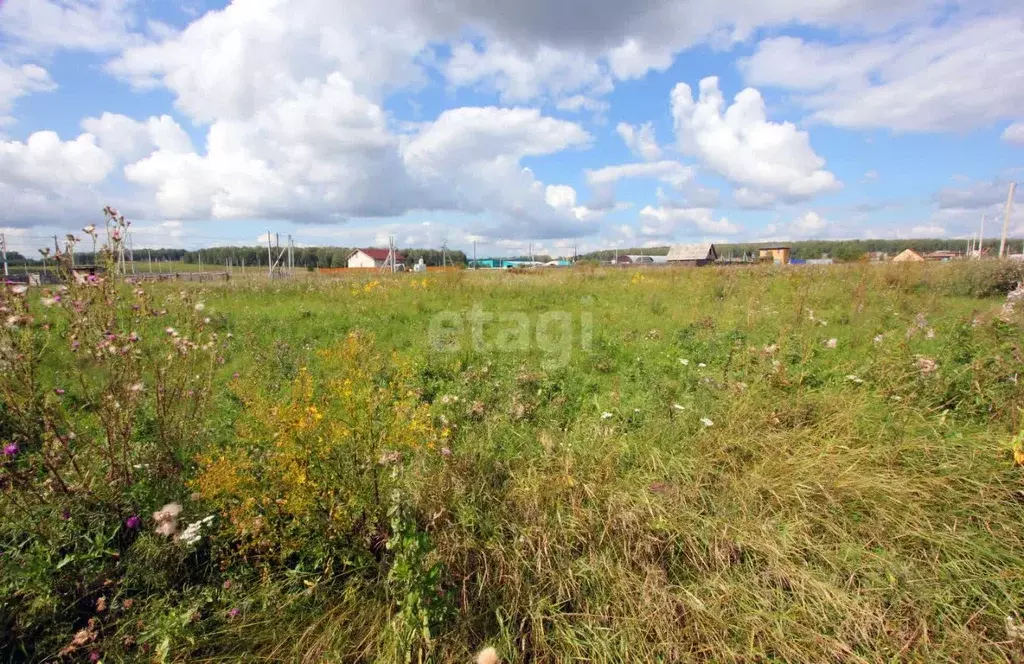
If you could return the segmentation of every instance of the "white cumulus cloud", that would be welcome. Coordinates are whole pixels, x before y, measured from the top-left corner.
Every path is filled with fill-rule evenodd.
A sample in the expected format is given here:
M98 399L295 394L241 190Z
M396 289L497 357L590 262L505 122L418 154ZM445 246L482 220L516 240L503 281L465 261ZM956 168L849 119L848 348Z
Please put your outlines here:
M1018 117L1024 104L1024 18L1019 13L983 14L975 18L951 20L939 26L920 25L901 32L839 44L785 36L762 40L752 56L739 65L749 84L789 88L797 93L796 100L810 110L813 119L848 128L886 128L897 131L957 131L984 126L1000 119Z
M1005 129L1001 136L1002 139L1013 144L1024 145L1024 122L1019 122L1012 124Z
M649 161L658 160L661 156L661 149L657 141L652 123L648 122L638 127L622 122L617 125L616 130L627 146L635 155Z
M726 105L716 77L707 77L700 82L698 98L694 99L691 88L685 83L678 83L672 91L672 110L679 148L686 153L696 156L707 166L736 184L791 200L806 199L817 194L837 190L841 185L834 175L824 168L826 161L811 148L808 134L789 123L777 123L767 120L764 100L757 90L749 87L737 94L731 106Z

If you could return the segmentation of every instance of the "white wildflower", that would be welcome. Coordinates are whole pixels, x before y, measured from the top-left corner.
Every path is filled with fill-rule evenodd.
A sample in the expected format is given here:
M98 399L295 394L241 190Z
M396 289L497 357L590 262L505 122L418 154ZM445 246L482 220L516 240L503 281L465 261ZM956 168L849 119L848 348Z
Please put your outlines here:
M706 427L710 427L714 425L714 423L711 419L706 417L701 417L700 422Z
M689 365L689 360L687 359L680 359L679 361L682 365L687 366Z
M832 349L836 348L838 344L838 340L836 338L832 338L828 340L827 339L826 344L825 344L827 348Z
M205 309L205 305L203 302L199 302L195 304L194 309L197 312L201 312Z
M875 344L879 344L883 342L884 340L884 335L880 334L879 334L874 337L873 341Z
M703 363L698 363L698 368L706 368L707 365L706 364L702 362Z
M24 295L28 289L28 285L13 285L9 288L14 295Z
M674 405L673 403L673 408L677 410L681 411L685 409L685 407L677 403L675 403Z
M613 417L613 413L609 412L604 412L600 415L602 420L609 419Z
M938 366L936 360L922 356L919 356L916 361L916 366L922 375L929 375L937 371Z
M933 328L929 328L926 332L925 336L927 340L928 339L934 339L936 335L934 330Z
M168 503L159 510L153 513L153 518L157 525L155 532L160 535L167 537L174 537L177 533L177 518L183 509L179 503Z
M855 375L846 375L846 379L857 384L861 384L865 381L864 380Z

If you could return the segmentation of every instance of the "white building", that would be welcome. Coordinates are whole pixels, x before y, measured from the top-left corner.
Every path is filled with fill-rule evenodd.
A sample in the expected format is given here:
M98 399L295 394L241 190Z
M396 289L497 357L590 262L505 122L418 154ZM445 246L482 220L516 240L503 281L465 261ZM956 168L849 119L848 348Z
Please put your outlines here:
M348 256L348 267L368 269L383 267L388 258L389 250L377 248L367 248L365 249L356 249ZM395 264L403 264L406 258L401 254L396 252L395 257Z

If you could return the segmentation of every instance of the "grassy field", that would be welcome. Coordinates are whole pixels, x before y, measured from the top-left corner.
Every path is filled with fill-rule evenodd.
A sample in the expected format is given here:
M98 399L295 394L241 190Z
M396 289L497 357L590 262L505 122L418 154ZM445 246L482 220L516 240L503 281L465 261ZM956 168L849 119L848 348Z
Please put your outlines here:
M1024 384L1024 304L1005 310L1006 294L1020 275L997 263L956 264L448 273L236 280L218 285L152 284L137 291L102 283L42 304L39 293L5 295L7 311L23 316L0 335L0 442L17 447L0 462L0 488L6 501L0 531L0 646L8 662L63 657L80 660L466 662L488 645L506 662L1014 661L1024 652L1024 484ZM176 516L152 515L171 502L182 509Z

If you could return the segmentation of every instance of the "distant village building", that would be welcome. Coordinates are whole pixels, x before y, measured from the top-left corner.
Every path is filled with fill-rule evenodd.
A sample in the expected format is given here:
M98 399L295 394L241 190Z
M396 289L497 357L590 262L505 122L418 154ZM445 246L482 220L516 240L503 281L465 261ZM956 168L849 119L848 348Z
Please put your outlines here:
M659 255L655 256L647 255L627 255L628 258L632 264L641 265L666 264L668 261L668 257Z
M883 262L888 260L889 256L887 252L883 251L872 251L865 254L866 259L871 262Z
M929 253L924 256L924 259L930 261L946 261L959 258L959 254L957 252L940 250Z
M791 248L787 246L776 246L774 247L765 247L759 248L759 260L767 262L771 262L775 264L789 264L791 261Z
M918 253L912 249L908 248L893 258L893 262L924 262L925 259Z
M718 257L717 251L713 244L709 243L697 243L695 244L684 244L672 246L666 258L667 263L674 265L697 266L702 266L716 261Z
M356 249L349 255L347 263L349 268L380 268L384 266L388 259L389 249L371 248L365 249ZM404 255L396 252L394 260L396 264L404 263L405 259Z

